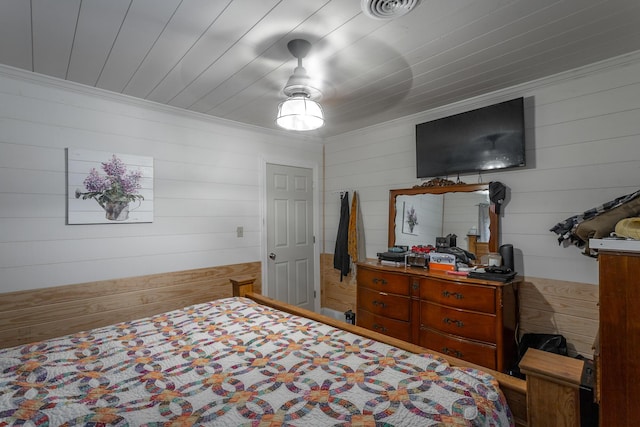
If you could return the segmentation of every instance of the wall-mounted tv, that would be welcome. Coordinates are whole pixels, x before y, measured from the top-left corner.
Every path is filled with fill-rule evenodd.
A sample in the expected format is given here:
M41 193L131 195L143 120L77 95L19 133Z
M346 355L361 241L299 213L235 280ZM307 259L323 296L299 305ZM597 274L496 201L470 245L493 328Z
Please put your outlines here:
M524 109L523 97L416 125L416 158L418 178L440 177L463 173L478 172L525 166Z

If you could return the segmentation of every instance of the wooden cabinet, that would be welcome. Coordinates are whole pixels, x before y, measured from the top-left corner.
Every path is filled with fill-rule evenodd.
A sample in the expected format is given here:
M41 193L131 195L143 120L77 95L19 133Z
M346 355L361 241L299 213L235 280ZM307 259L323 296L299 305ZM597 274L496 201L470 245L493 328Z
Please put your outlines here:
M464 282L427 277L420 280L420 336L419 345L493 369L504 371L509 368L515 348L515 341L513 333L515 326L515 314L512 321L507 322L504 317L505 311L515 311L515 301L512 297L512 285Z
M599 348L597 357L598 367L598 381L600 404L600 426L640 426L640 413L637 407L637 399L640 394L640 282L638 276L640 272L640 251L616 250L605 250L599 249L599 287L600 301ZM636 240L636 246L628 245L623 241L615 244L621 248L639 246Z
M515 332L517 317L514 283L504 283L465 278L419 268L383 266L375 262L358 263L357 276L357 313L356 320L358 325L452 356L499 371L509 370L516 354Z
M368 328L405 341L413 342L410 324L411 305L410 276L388 272L378 269L358 268L357 273L358 288L357 293L357 307L356 321L358 325Z

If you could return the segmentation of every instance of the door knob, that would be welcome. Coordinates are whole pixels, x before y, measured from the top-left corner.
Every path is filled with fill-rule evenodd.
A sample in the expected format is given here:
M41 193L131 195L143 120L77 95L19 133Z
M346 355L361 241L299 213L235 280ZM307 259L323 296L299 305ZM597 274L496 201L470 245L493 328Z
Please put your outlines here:
M272 252L269 254L269 258L272 260L275 260L276 258L276 254Z

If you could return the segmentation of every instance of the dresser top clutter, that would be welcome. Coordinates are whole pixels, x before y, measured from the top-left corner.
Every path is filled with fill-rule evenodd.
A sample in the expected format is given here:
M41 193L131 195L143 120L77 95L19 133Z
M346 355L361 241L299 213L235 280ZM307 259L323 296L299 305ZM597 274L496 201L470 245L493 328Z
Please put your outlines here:
M450 281L463 285L483 285L495 287L511 286L522 282L523 278L517 275L512 279L503 282L461 275L446 271L432 270L404 265L389 265L381 263L379 260L369 259L358 264L359 268L363 267L378 271L404 275L412 277L427 278Z

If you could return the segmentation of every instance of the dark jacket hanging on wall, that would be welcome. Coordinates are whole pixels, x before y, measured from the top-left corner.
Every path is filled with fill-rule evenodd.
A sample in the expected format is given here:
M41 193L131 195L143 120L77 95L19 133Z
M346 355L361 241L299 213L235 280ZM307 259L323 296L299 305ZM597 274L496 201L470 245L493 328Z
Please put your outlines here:
M340 270L340 282L344 276L348 275L350 270L350 256L348 252L349 211L348 192L345 192L341 199L341 206L340 217L334 255L334 268Z

